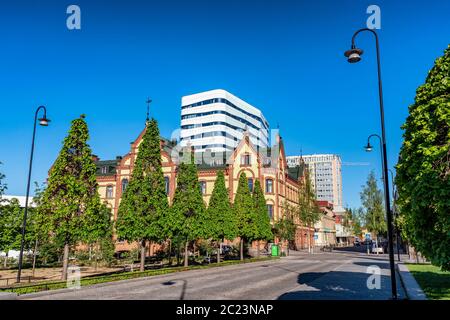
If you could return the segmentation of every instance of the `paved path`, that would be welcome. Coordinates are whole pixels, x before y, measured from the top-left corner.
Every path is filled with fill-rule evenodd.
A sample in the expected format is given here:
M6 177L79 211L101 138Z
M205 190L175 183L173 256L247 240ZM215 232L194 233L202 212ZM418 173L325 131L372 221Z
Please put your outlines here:
M385 300L390 298L390 289L389 268L386 255L370 256L356 252L335 252L331 253L316 253L311 255L306 253L295 253L289 257L282 258L276 261L262 262L200 270L195 270L159 276L114 282L71 290L67 289L35 294L22 295L18 299L173 299L216 299L220 300L233 299L377 299ZM367 289L367 280L370 275L367 271L367 267L375 265L381 267L381 288L372 290ZM400 297L405 295L399 283Z

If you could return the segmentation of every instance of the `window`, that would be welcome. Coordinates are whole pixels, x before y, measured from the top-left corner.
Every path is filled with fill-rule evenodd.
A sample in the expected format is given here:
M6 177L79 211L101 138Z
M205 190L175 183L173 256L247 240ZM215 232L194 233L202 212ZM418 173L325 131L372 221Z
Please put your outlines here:
M103 166L101 169L101 173L103 174L107 174L108 172L108 167L107 166Z
M202 195L205 195L206 193L206 182L204 181L200 181L200 188Z
M128 185L128 181L129 183L128 179L123 179L122 182L122 193L125 192L126 189Z
M271 204L267 204L267 207L268 215L271 221L273 218L273 205Z
M113 198L113 186L110 185L106 187L106 198Z
M165 183L165 189L166 195L169 195L170 189L170 182L169 177L165 176L167 177L164 177Z
M250 165L251 163L251 156L250 154L246 154L241 156L241 165Z
M273 193L273 179L266 179L266 193Z
M254 179L250 178L248 180L248 185L250 192L253 192L253 180Z

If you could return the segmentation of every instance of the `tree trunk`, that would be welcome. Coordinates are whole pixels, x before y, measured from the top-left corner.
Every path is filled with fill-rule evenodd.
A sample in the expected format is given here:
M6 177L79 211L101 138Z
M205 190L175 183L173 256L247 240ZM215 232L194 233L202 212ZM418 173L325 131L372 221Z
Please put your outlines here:
M244 259L244 251L243 253L244 249L243 251L244 247L244 241L242 237L241 236L240 243L240 260L243 261Z
M257 243L257 257L259 260L260 256L260 240L258 240Z
M188 267L188 247L189 243L187 240L185 243L184 263L184 267Z
M9 251L6 251L5 254L4 265L4 269L8 269L7 268L8 255Z
M172 247L172 242L169 238L169 256L168 258L169 266L173 265L172 264L172 257L171 253Z
M221 243L219 240L218 244L217 255L217 263L220 263L220 255L221 247Z
M140 266L140 270L141 272L145 270L145 257L146 241L144 240L142 240L141 245L141 249Z
M311 242L310 231L311 233L309 226L308 229L308 252L311 253L312 253L311 250Z
M287 243L287 256L289 256L289 240Z
M66 242L64 246L63 263L62 278L60 278L64 281L67 280L68 273L68 269L69 251L69 244L67 243Z
M90 244L89 247L89 259L87 260L91 261L92 259L92 244Z
M32 273L32 277L36 276L35 275L36 258L37 249L38 245L38 240L35 241L35 246L33 252L33 256Z
M98 267L98 257L100 249L98 242L96 246L95 257L95 271L97 271Z

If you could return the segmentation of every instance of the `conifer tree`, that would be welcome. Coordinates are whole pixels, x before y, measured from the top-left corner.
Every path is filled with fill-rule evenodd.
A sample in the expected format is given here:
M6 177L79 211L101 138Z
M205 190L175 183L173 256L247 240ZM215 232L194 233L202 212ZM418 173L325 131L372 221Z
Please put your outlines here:
M85 241L88 230L87 222L92 220L88 217L98 215L100 208L100 199L96 177L96 166L93 160L91 150L87 142L89 138L88 127L83 114L77 119L73 120L68 136L64 139L63 146L49 173L48 184L42 196L40 208L48 221L46 225L54 240L57 245L64 248L62 277L63 281L67 279L67 273L70 247L81 241Z
M253 197L254 207L256 220L257 230L257 236L252 240L257 240L257 244L258 246L257 251L257 255L259 258L260 244L260 240L267 241L273 239L272 228L270 222L270 218L267 211L266 199L265 198L259 180L257 179L254 186Z
M155 119L151 119L148 123L140 145L130 181L123 195L119 208L116 226L118 238L129 241L136 241L140 242L141 256L140 270L144 272L145 262L145 252L147 241L153 241L157 242L163 239L161 220L168 209L168 204L161 161L161 151L159 129Z
M228 191L225 184L225 179L223 171L218 171L214 186L207 211L207 219L209 227L211 231L211 238L218 242L217 255L217 263L220 263L220 242L225 239L232 240L234 239L236 232L236 223L235 216L232 211Z
M208 232L205 214L206 210L199 185L198 179L197 168L194 162L194 158L192 150L189 155L187 163L181 162L178 168L177 179L177 185L171 209L170 219L166 219L170 225L173 234L179 236L183 239L185 244L184 255L184 266L188 267L188 248L190 243L194 240L207 237Z
M246 175L243 171L239 178L239 182L234 201L234 206L233 206L237 223L237 233L236 235L240 237L240 259L243 260L244 258L244 243L251 239L254 239L257 235L257 222L254 206L253 200L250 192Z

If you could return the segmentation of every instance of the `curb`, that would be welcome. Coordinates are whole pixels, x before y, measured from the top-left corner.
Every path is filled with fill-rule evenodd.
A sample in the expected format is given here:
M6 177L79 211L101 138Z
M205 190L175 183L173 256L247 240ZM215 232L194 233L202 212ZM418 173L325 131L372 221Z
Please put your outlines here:
M17 295L16 293L6 292L0 292L0 300L15 300L17 299Z
M428 300L425 294L419 285L416 280L407 267L404 263L400 262L400 263L396 264L398 273L399 274L401 283L405 291L406 295L409 300Z

